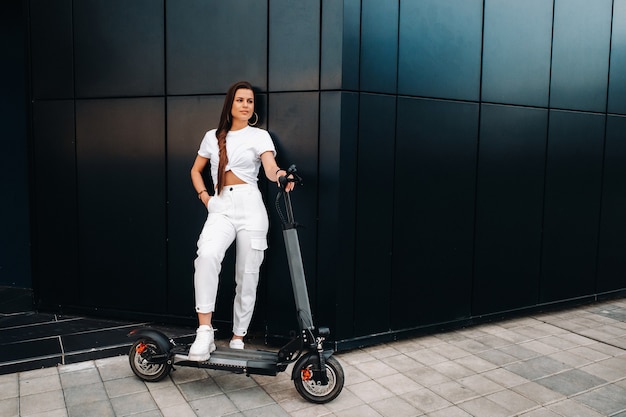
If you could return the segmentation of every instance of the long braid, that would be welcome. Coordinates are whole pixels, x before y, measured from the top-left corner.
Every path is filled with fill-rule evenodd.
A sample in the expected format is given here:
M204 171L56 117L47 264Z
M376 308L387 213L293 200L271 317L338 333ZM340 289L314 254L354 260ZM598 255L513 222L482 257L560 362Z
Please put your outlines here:
M228 163L228 158L226 150L226 138L227 130L222 129L216 133L219 151L218 175L217 182L217 194L220 194L223 188L224 184L225 169Z

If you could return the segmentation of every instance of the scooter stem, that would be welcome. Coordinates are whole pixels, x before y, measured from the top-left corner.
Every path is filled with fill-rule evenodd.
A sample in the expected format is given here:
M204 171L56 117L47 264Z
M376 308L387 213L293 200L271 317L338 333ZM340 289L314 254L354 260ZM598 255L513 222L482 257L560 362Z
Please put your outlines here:
M294 227L283 230L283 235L286 249L289 268L291 277L295 303L298 314L301 330L313 330L313 323L306 282L297 231Z

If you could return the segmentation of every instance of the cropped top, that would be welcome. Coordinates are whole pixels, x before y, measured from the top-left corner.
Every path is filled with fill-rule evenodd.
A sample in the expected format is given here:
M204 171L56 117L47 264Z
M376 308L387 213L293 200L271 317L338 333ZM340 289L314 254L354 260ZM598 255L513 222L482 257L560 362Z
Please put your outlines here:
M228 163L225 169L226 171L230 170L239 178L249 184L254 185L258 182L258 175L261 164L260 156L265 152L270 151L276 156L276 150L270 135L266 130L250 126L248 126L242 129L234 131L229 131L226 136L226 148L228 159ZM211 176L214 184L217 184L217 179L219 160L219 149L216 136L216 129L212 129L205 134L197 154L210 160Z

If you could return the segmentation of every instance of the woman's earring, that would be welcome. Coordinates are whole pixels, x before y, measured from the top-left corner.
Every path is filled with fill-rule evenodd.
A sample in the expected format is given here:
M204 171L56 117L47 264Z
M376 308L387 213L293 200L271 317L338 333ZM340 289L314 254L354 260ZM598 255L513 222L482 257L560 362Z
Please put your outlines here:
M255 119L254 123L250 123L250 121L248 121L248 123L250 126L254 126L258 123L259 119L258 113L254 112Z

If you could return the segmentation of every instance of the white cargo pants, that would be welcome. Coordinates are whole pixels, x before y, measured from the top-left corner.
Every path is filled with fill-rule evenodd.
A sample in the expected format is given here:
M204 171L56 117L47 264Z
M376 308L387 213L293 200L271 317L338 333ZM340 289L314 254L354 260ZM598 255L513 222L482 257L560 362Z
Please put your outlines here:
M215 308L221 265L226 251L233 241L236 240L236 258L235 275L236 291L233 309L233 334L240 336L246 335L250 324L255 304L260 267L267 247L268 217L259 189L256 185L243 184L239 185L225 186L221 194L213 196L208 202L208 216L198 241L197 257L194 262L195 268L194 282L195 290L196 312L201 313L213 312Z

